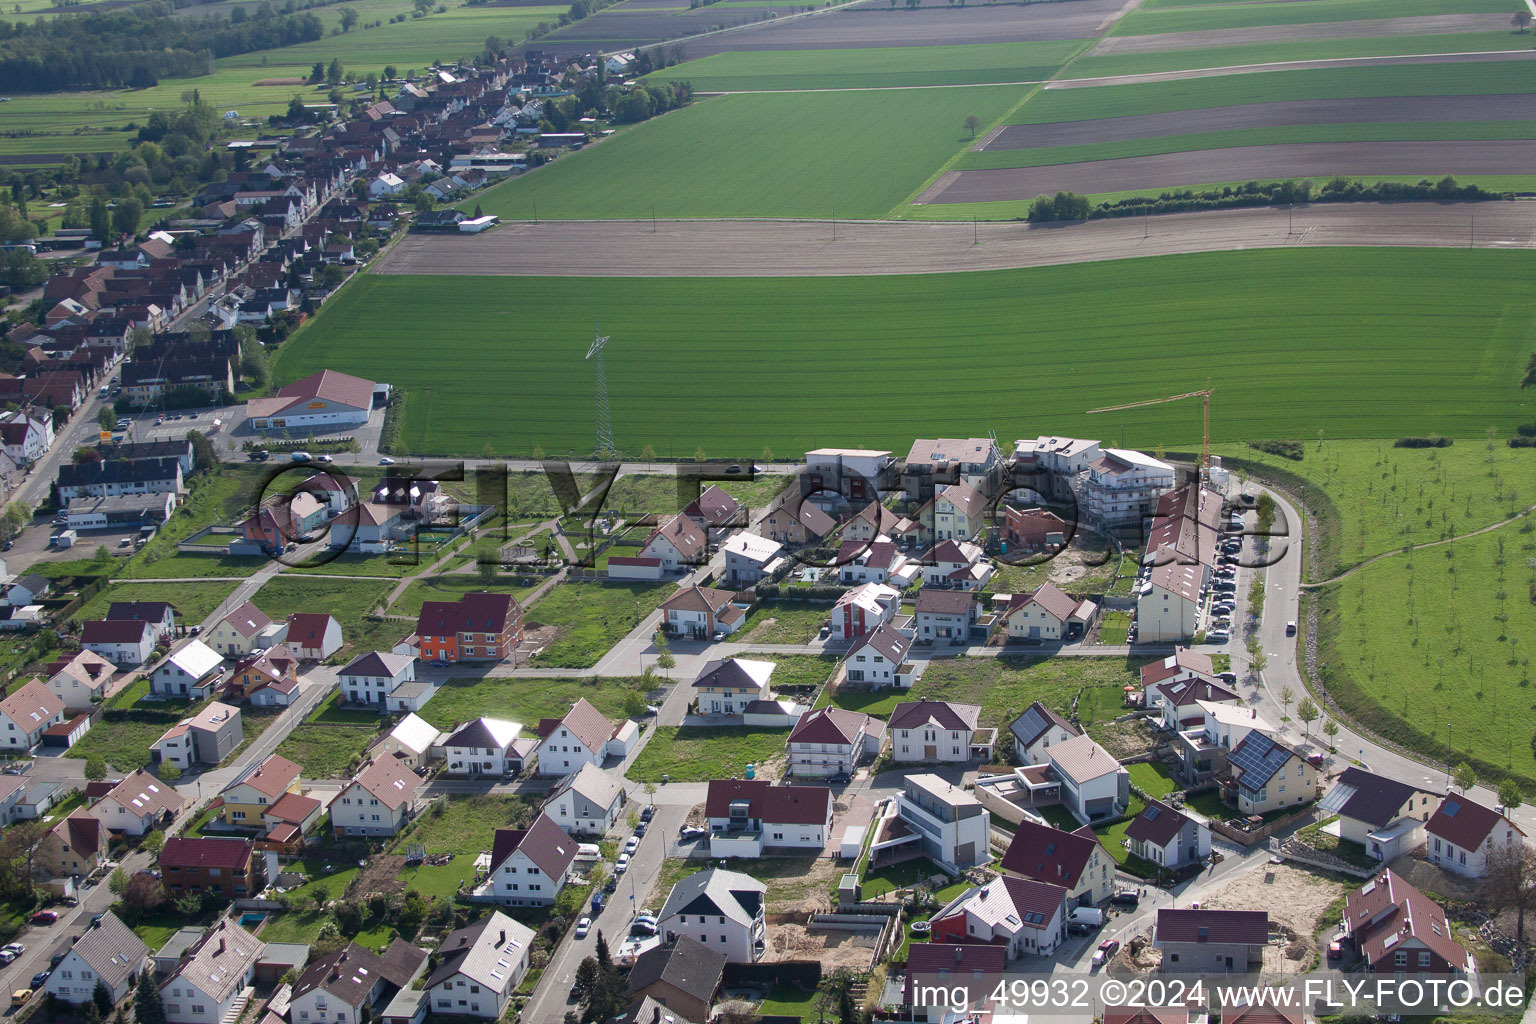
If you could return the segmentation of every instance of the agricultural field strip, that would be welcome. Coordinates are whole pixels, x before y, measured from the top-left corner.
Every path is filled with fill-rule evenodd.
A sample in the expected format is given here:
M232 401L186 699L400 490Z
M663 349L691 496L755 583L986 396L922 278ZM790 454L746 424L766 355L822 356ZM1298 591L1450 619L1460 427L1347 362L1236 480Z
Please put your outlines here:
M1295 71L1401 66L1468 64L1536 59L1536 51L1521 49L1479 50L1451 53L1412 53L1385 55L1287 60L1131 74L1124 74L1084 78L1060 77L1045 86L1051 90L1071 90L1117 85L1142 85L1163 82L1179 82L1194 79Z
M1525 333L1536 301L1529 250L1277 249L974 274L854 278L840 240L836 278L701 279L366 276L282 348L274 373L280 381L301 377L319 362L338 370L410 377L401 441L415 451L474 454L488 444L511 456L538 442L548 450L589 444L589 428L568 410L590 404L590 375L579 340L591 327L578 308L600 307L613 338L607 365L615 435L622 449L690 450L701 443L710 455L817 447L851 426L825 413L846 385L833 369L878 353L903 352L902 359L871 358L863 371L869 388L898 388L916 375L925 380L924 401L859 411L861 443L885 444L951 423L957 402L1004 434L1049 419L1062 431L1117 429L1085 419L1081 410L1116 401L1128 374L1156 394L1193 372L1211 373L1213 351L1242 351L1243 359L1219 359L1216 382L1232 402L1255 411L1235 427L1244 436L1395 436L1429 432L1466 437L1518 423L1520 395L1510 384L1529 348ZM1129 445L1189 439L1199 422L1179 410L1138 413ZM459 345L424 365L415 342L443 303L460 310ZM678 404L664 382L679 359L716 384ZM488 359L546 383L506 404L504 376L482 372ZM1106 225L1104 256L1142 251L1134 221ZM1473 206L1423 207L1463 240ZM1286 211L1259 210L1210 223L1269 223L1285 239ZM1028 323L1032 371L1021 403L1017 355L1020 323ZM1015 226L988 233L1041 239L1082 235L1077 228L1049 232ZM989 250L958 238L965 229L912 226L968 250ZM1085 373L1082 351L1112 352L1099 374ZM663 325L646 313L660 298L673 312ZM504 308L519 309L519 331L506 331ZM885 231L883 253L894 255L896 234ZM1308 395L1308 403L1277 401L1277 395ZM786 414L795 408L823 410L813 417ZM1341 330L1353 339L1347 350L1335 344ZM850 322L849 302L867 312Z
M1110 34L1120 36L1144 35L1331 22L1352 22L1377 18L1388 8L1395 19L1450 14L1502 13L1507 21L1510 5L1500 0L1395 0L1389 7L1378 0L1314 0L1306 3L1257 3L1201 4L1178 7L1139 8L1115 24Z
M1507 34L1511 23L1504 13L1476 13L1369 19L1340 22L1324 22L1131 36L1113 35L1101 39L1090 52L1091 57L1218 47L1353 38L1386 38L1402 36L1502 31Z
M1469 218L1478 217L1478 246L1529 248L1536 244L1536 202L1416 205L1412 217L1402 217L1402 208L1375 204L1323 204L1292 212L1264 208L1186 213L1159 217L1149 232L1138 219L1102 219L1062 230L1015 223L839 222L834 247L829 224L819 222L706 220L643 222L569 221L514 224L475 238L408 236L391 248L371 270L383 276L653 277L657 278L868 275L954 273L1123 259L1127 257L1285 246L1467 246ZM334 328L324 314L316 323L327 333Z
M1508 54L1527 52L1507 30L1494 32L1336 39L1266 43L1094 56L1089 54L1074 62L1063 79L1095 79L1122 75L1167 73L1197 70L1265 66L1303 61L1352 60L1368 61L1386 59L1495 52Z
M1439 140L1296 143L1195 150L1074 163L950 171L918 198L921 203L970 203L1005 201L1064 191L1092 194L1143 188L1195 187L1208 182L1410 173L1436 177L1450 172L1462 175L1523 173L1536 165L1536 140L1443 141Z

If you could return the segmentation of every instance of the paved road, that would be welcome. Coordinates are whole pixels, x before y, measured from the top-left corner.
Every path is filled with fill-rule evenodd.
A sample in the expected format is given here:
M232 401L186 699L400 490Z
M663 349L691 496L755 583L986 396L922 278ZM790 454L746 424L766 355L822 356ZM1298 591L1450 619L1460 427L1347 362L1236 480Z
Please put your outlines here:
M956 272L1052 265L1185 253L1293 246L1536 247L1536 202L1511 201L1470 204L1314 204L1288 210L1264 208L1097 220L1074 225L1031 225L1014 222L985 223L865 221L835 223L824 221L666 221L653 228L649 221L576 221L509 224L494 232L466 237L410 235L376 261L373 272L385 274L617 276L828 276Z

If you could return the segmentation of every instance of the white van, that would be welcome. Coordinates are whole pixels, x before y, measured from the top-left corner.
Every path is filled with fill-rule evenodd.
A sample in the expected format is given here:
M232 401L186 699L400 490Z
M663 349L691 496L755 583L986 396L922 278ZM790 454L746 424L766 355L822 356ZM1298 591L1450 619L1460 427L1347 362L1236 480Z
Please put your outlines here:
M579 844L577 850L574 860L578 862L594 862L601 859L601 852L599 846L595 844Z
M1071 910L1068 920L1069 927L1085 929L1098 928L1104 924L1104 912L1096 907L1081 906Z

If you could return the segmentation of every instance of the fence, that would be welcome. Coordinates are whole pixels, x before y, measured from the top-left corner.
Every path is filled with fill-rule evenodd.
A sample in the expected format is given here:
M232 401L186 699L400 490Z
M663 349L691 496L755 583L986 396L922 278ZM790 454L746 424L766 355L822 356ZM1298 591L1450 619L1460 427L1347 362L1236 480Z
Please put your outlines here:
M725 988L750 987L773 987L780 984L797 987L805 991L814 991L822 979L822 964L818 961L785 961L769 963L725 963L722 982Z
M1297 822L1311 817L1314 813L1314 808L1310 805L1290 815L1265 822L1260 828L1244 829L1234 827L1223 821L1212 819L1207 823L1212 831L1244 847L1252 846L1289 827Z
M197 553L228 554L228 541L218 544L205 542L203 538L222 536L232 538L242 536L241 530L233 526L223 525L215 525L203 529L189 536L177 544L178 551L182 553Z
M1322 851L1317 850L1291 838L1281 841L1271 838L1269 844L1270 852L1287 860L1362 878L1374 877L1375 869L1362 868Z

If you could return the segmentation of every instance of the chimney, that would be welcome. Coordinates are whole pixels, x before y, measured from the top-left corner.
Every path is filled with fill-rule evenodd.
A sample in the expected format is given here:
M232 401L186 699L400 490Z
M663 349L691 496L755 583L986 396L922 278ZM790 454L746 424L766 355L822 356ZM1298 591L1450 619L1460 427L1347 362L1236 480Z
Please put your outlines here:
M653 1016L652 1020L653 1024L659 1024L660 1018L661 1016L659 1007L653 1007Z
M499 934L499 937L497 945L500 946L504 946L506 942L506 933L504 929L502 929Z
M226 939L221 936L216 953L216 955L223 954L226 950Z

